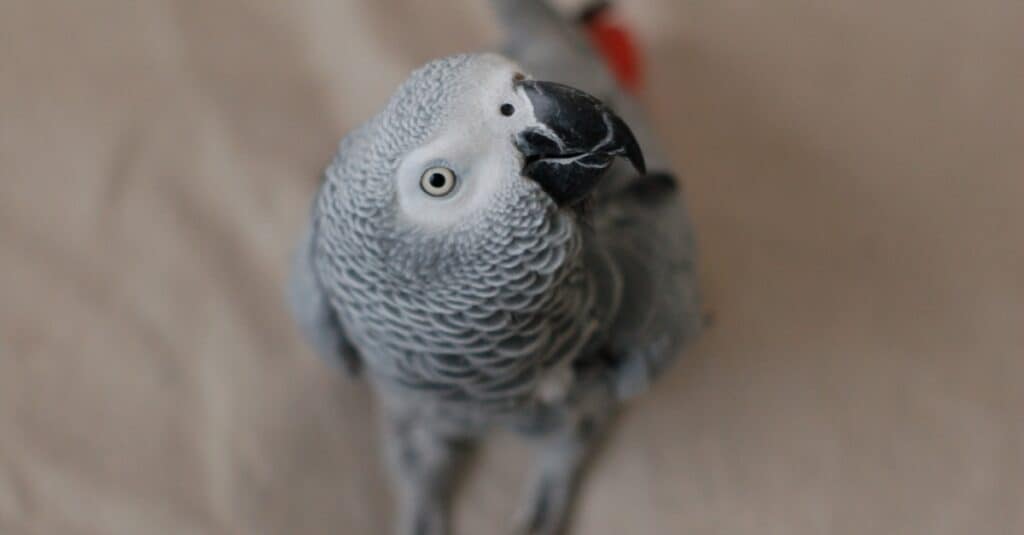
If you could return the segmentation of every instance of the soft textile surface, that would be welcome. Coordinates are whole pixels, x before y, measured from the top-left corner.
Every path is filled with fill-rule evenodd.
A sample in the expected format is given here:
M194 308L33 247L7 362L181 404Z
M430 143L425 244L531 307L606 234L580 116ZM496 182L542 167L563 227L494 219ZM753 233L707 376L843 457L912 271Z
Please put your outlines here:
M577 533L865 534L1022 533L1024 522L1024 5L1016 1L635 1L621 2L649 60L647 103L683 174L700 233L704 281L716 325L655 390L630 408L585 487ZM384 533L391 513L368 390L328 369L301 343L281 303L286 264L320 170L342 133L370 115L411 68L429 58L493 44L497 29L481 0L442 3L389 0L149 0L3 0L0 17L0 534ZM502 436L486 447L462 489L457 518L463 533L494 534L513 510L527 450Z

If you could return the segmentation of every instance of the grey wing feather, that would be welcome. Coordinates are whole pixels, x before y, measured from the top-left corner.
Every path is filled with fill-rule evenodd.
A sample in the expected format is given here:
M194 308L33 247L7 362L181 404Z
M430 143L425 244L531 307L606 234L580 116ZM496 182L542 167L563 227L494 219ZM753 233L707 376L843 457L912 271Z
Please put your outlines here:
M648 175L637 179L628 187L605 197L595 209L595 230L617 267L623 289L615 319L609 330L609 352L615 363L614 374L617 393L623 399L643 391L681 352L700 332L702 325L701 306L697 283L695 243L691 224L680 193L675 190L674 179L667 175Z
M341 365L351 376L357 374L361 368L361 361L357 351L347 339L341 326L336 313L323 290L315 266L316 225L314 217L307 225L293 259L288 288L288 298L292 313L304 336L322 358L333 364Z

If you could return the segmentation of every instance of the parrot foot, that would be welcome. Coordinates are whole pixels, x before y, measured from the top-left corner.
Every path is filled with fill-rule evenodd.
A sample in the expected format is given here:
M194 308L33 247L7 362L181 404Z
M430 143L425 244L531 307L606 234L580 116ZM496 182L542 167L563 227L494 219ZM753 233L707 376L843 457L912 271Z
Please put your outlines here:
M431 431L430 427L416 418L402 415L388 415L385 428L389 466L399 503L396 535L447 535L451 533L450 524L451 494L464 463L472 450L472 442L467 439L455 439L439 435Z
M516 515L513 535L558 535L564 533L565 525L569 507L575 492L574 476L558 475L550 478L541 477L531 483L531 488L528 492L525 508Z
M397 535L448 535L450 531L447 508L439 504L422 504L409 505L400 512L400 522L397 531Z
M594 396L573 416L564 425L539 438L533 468L527 483L523 504L514 519L515 535L561 535L567 530L581 477L601 440L603 432L614 412L611 397L602 391L600 395Z

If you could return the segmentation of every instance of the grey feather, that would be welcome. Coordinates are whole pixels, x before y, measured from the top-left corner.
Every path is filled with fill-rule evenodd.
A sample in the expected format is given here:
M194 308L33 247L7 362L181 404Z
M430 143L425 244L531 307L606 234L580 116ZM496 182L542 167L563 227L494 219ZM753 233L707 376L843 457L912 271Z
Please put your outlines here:
M304 336L322 358L345 369L348 373L354 375L359 372L361 365L358 353L345 336L336 314L321 286L318 275L314 267L314 245L316 241L316 217L307 224L294 255L288 285L288 301L293 315Z
M570 24L547 2L536 0L490 0L498 17L506 39L502 52L523 66L534 78L554 81L582 89L608 103L618 92L615 81L603 62L591 47L585 36L576 25Z

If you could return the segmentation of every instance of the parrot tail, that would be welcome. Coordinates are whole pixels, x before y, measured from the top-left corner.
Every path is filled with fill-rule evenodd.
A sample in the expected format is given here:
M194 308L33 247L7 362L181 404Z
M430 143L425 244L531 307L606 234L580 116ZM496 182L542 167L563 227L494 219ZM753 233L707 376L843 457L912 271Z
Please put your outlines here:
M582 24L591 43L599 53L619 84L629 92L636 94L643 86L642 62L631 33L624 23L617 17L611 2L604 0L598 0L585 7L576 18Z

